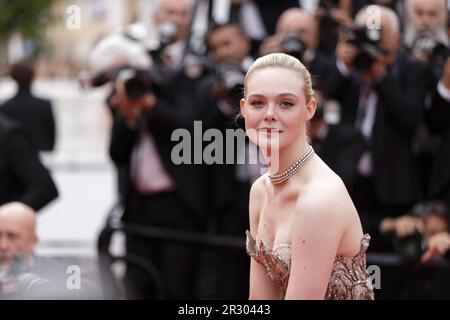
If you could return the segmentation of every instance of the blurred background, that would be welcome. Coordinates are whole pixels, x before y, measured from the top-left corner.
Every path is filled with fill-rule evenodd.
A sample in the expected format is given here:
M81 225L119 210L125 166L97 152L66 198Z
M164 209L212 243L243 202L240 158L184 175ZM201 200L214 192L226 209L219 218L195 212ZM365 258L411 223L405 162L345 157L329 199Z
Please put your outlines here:
M242 122L232 122L236 114L245 72L256 57L272 52L284 52L299 58L311 71L319 105L318 111L310 126L311 144L326 163L341 176L355 202L365 229L373 238L367 262L381 267L381 289L375 292L380 299L450 298L449 289L441 287L450 276L448 261L450 244L448 210L450 199L450 82L448 0L390 0L260 0L154 0L0 0L0 112L29 130L40 116L29 111L12 111L14 103L45 111L44 128L54 128L40 143L36 131L29 131L33 146L26 152L30 160L34 151L43 167L30 172L48 173L53 181L46 180L47 200L26 201L16 195L0 196L1 204L13 201L24 202L36 211L38 241L34 249L35 255L57 259L64 265L79 264L98 294L92 298L165 298L246 299L248 291L248 260L244 247L250 185L261 173L261 166L183 166L179 170L167 161L172 145L168 134L180 126L190 131L194 120L202 120L204 128L233 129L244 127ZM141 106L137 115L116 99L120 72L128 68L140 71L133 76L137 83L131 90L124 85L127 96L135 102L150 92L174 114L152 113ZM103 268L113 266L114 277L122 279L126 273L124 261L146 270L144 277L138 271L129 278L149 277L153 279L151 287L112 288ZM156 172L134 164L136 150L141 150L148 130L157 149L163 169ZM10 181L12 169L5 151L12 136L0 127L0 144L0 169L4 168L5 194L12 188ZM162 227L175 233L149 230L150 238L158 242L153 253L145 252L149 240L130 237L127 245L124 233L139 234L139 229L123 231L126 224L143 227ZM156 192L153 185L140 185L135 175L135 166L149 172L145 179L162 178L164 187ZM165 241L207 248L197 257L191 252L170 248ZM40 100L9 101L29 91ZM130 252L148 258L143 264L129 257ZM30 65L34 72L34 80L28 89L30 74ZM147 116L154 129L142 124ZM29 115L20 124L21 112ZM252 152L247 143L243 154ZM122 219L123 212L135 212ZM195 283L196 290L186 290Z

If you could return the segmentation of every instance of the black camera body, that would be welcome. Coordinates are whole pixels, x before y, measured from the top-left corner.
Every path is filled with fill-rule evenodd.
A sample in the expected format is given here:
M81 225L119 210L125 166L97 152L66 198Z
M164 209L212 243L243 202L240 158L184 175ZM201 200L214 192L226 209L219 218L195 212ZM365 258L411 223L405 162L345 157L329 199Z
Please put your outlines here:
M347 39L348 42L354 45L358 48L358 52L353 62L353 65L356 71L362 74L363 73L369 70L380 55L386 54L386 50L380 46L381 33L381 29L376 28L372 29L365 26L361 27L349 28L344 29L346 33Z
M431 68L431 70L435 78L439 78L442 74L443 66L446 62L450 55L450 48L445 45L445 44L434 38L426 35L421 35L416 38L411 46L411 50L417 50L423 53Z
M243 90L244 85L245 75L244 71L241 66L235 64L227 63L222 63L215 66L214 70L215 78L215 86L220 90L219 96L233 102L233 104L239 105L239 101L242 96Z
M300 60L301 61L303 61L303 57L306 50L306 46L303 40L298 36L296 32L289 32L282 38L281 43L281 50L282 52L290 55Z
M412 263L416 262L420 262L421 257L425 250L424 241L422 235L417 232L413 234L405 237L400 237L394 236L393 242L395 250L399 255L403 261Z
M158 80L156 75L150 70L145 70L137 69L130 67L121 67L114 72L113 81L122 85L128 98L135 100L139 99L147 93L155 93L158 89Z
M419 50L425 53L427 59L430 64L435 65L443 65L446 61L450 54L450 50L445 44L434 38L426 35L419 35L414 41L411 47L413 49Z

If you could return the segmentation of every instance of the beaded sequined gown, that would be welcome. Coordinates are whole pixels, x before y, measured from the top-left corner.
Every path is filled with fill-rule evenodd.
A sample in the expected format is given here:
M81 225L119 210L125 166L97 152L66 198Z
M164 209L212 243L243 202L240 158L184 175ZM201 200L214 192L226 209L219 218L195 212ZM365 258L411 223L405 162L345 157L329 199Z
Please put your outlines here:
M328 300L374 300L374 295L371 280L366 268L366 258L365 254L369 244L370 236L366 233L361 240L361 247L359 253L353 257L347 257L337 256L335 260L331 276L328 285L325 297ZM288 284L290 272L291 260L291 244L281 244L271 249L263 239L254 239L248 230L247 233L246 249L249 256L265 267L270 278L275 281L282 291L284 298Z

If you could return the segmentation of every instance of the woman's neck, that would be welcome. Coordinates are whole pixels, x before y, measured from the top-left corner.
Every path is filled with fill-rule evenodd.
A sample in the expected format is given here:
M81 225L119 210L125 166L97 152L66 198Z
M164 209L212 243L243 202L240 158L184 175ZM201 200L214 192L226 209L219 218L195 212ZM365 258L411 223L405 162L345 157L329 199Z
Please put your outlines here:
M268 171L269 175L274 175L279 174L285 171L293 164L304 154L308 151L309 145L306 135L298 139L295 143L288 147L281 149L273 150L270 155L264 152L264 155L268 164Z

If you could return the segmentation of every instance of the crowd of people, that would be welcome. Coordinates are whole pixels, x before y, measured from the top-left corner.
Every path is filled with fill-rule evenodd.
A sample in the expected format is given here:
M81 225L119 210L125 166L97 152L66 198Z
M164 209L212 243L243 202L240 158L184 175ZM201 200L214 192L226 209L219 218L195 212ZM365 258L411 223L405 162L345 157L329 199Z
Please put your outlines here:
M116 60L92 77L91 86L110 84L112 92L106 101L113 120L109 152L117 170L119 198L124 209L123 221L128 224L204 234L245 238L245 230L249 229L249 197L251 185L264 172L264 163L238 163L240 158L248 159L254 150L251 141L231 146L226 143L214 149L214 155L231 161L173 163L173 154L179 142L173 139L174 130L184 129L194 138L197 133L196 123L201 122L203 131L217 128L224 138L229 130L245 129L243 117L237 117L245 73L257 57L281 51L299 59L312 75L313 87L318 106L308 128L309 140L315 151L341 178L354 202L364 230L372 236L368 252L396 253L406 265L425 266L448 255L450 247L449 218L450 190L450 62L447 5L445 0L401 0L316 1L317 7L306 6L306 1L231 1L228 22L217 22L211 12L203 37L204 51L193 45L198 40L195 26L199 4L188 0L162 0L153 18L161 36L160 47L144 50L143 58L139 41L128 34L123 38L137 48L132 55L110 52ZM16 97L0 106L0 151L0 186L0 206L17 200L37 211L58 195L47 170L38 161L37 150L52 150L54 143L54 121L48 103L32 97L29 91L32 75L24 65L16 65L11 74L21 87ZM168 298L181 299L203 298L246 299L249 295L249 259L244 250L204 250L195 246L149 238L139 235L128 235L126 241L127 253L144 257L155 265L167 285ZM154 281L138 266L128 265L125 280L128 299L155 298ZM381 274L383 287L375 294L382 298L414 297L414 293L405 293L406 287L398 270ZM183 156L189 159L211 151L206 144L199 147L194 142ZM430 297L448 296L448 292L430 290ZM97 56L103 59L106 46L99 42Z

